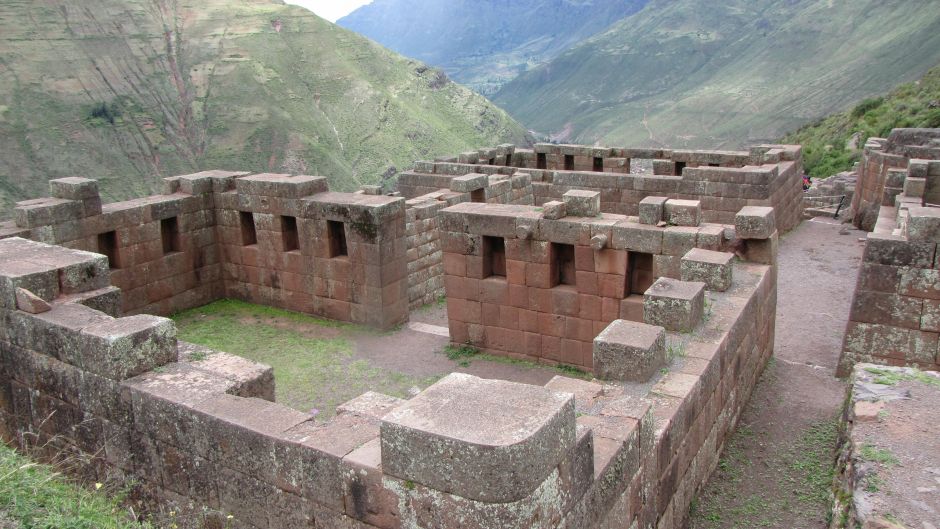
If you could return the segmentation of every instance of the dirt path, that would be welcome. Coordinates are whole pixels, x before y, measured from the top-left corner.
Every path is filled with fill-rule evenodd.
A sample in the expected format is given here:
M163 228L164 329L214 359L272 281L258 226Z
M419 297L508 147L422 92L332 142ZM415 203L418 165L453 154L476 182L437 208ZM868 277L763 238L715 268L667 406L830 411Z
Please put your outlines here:
M821 529L826 527L837 414L845 395L845 385L834 376L863 247L862 232L846 229L835 220L820 218L802 224L780 241L775 353L741 417L736 431L727 445L718 468L693 505L691 529L769 528L792 529Z

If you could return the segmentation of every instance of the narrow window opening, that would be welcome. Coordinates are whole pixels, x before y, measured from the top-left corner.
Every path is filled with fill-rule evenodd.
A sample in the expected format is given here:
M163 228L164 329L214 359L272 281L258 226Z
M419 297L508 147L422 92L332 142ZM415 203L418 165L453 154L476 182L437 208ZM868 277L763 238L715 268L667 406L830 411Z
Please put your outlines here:
M335 221L328 221L328 225L330 253L330 258L348 255L345 229L345 225L343 222Z
M677 176L681 176L683 172L683 170L686 166L686 162L675 162L675 175Z
M593 162L593 171L598 172L603 172L604 170L603 159L602 157L594 157Z
M98 253L105 255L108 259L110 269L117 269L121 268L120 257L119 255L116 231L110 231L108 232L102 233L97 236Z
M545 153L537 153L537 157L536 166L537 169L547 169L547 158Z
M488 165L495 165L496 161L496 159L494 158L490 158L488 161Z
M504 164L506 166L511 166L512 164L512 155L508 154L505 155Z
M494 276L506 277L505 247L505 240L500 237L483 236L483 278Z
M248 246L257 244L257 237L256 228L254 223L253 214L250 212L239 212L240 227L241 231L242 243L243 246Z
M644 294L655 281L653 274L653 258L652 254L639 252L630 252L628 258L628 264L625 276L627 284L625 290L627 296L634 294Z
M564 169L569 171L574 170L574 156L572 155L564 155Z
M163 247L163 254L168 254L180 251L180 237L177 217L172 217L161 220L161 235Z
M482 188L471 191L471 202L486 203L485 196L485 188Z
M564 285L576 285L576 280L575 255L574 246L569 244L552 243L551 250L551 266L550 270L551 278L551 286Z
M283 247L285 252L293 251L299 249L299 236L297 226L296 218L291 216L281 216L281 230Z

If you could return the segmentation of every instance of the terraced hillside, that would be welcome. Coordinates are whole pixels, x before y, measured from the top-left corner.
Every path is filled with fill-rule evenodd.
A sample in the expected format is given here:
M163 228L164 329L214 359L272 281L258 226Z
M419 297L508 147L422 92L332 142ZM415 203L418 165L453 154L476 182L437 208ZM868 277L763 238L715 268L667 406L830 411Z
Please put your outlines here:
M506 84L492 99L528 127L568 142L587 143L728 147L775 139L805 124L917 78L940 61L940 11L935 0L736 0L717 2L710 0L651 0L643 10L614 24L611 28Z
M45 194L47 179L79 175L101 179L105 199L125 198L158 190L162 176L213 168L317 174L328 176L334 189L348 190L362 183L376 183L417 159L508 141L524 141L524 130L497 107L433 69L389 51L360 36L321 19L306 10L269 0L7 0L0 4L0 217L12 200Z
M641 9L649 0L470 0L374 0L337 21L339 25L360 33L400 53L440 67L454 79L486 95L494 93L500 86L533 67L539 65L579 42L609 27L612 23Z

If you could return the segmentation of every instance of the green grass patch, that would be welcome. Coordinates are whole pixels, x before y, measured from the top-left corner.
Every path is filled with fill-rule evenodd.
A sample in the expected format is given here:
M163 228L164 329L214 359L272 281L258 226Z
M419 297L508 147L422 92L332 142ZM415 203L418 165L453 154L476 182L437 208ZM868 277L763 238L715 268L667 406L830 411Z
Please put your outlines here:
M469 345L447 345L442 352L451 360L456 361L460 367L469 367L474 359L516 366L529 369L550 369L556 371L565 376L587 380L593 380L593 375L575 366L560 364L549 366L530 361L511 358L484 353Z
M862 148L869 137L887 137L893 128L904 127L940 127L940 108L936 105L940 97L940 68L933 68L919 81L901 85L885 96L863 100L850 110L830 116L803 127L782 139L783 143L798 143L804 145L803 158L805 170L813 177L825 178L839 172L848 170L860 159L861 150L852 151L846 148L847 143L854 134L859 133L858 149Z
M10 527L18 529L128 529L151 528L150 524L137 524L121 506L122 494L99 484L89 489L81 487L67 480L51 466L36 463L0 442L0 527Z
M354 358L353 335L374 332L354 325L327 320L289 311L232 300L221 300L205 306L179 313L173 317L179 327L179 339L243 357L273 367L276 383L276 398L278 402L304 412L316 411L319 417L331 417L335 412L336 406L370 390L404 398L408 397L412 388L423 389L437 380L439 376L417 377L376 367L365 360Z
M883 368L873 367L866 367L865 371L876 376L873 381L879 384L893 386L903 381L915 381L940 388L940 378L928 374L915 368L909 368L907 372Z
M859 449L859 455L865 460L871 462L879 463L889 467L897 465L899 461L895 455L889 450L879 448L869 443L864 443Z

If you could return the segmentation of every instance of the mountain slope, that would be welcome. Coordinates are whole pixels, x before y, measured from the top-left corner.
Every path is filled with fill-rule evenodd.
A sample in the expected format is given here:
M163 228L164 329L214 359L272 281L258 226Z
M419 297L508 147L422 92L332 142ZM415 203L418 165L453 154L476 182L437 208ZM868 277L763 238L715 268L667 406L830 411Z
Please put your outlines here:
M734 0L719 3L708 0L653 0L640 12L617 23L608 30L505 85L492 99L529 127L567 141L590 143L731 147L776 138L804 124L874 94L882 93L901 82L914 80L940 61L940 12L934 0Z
M639 10L649 0L466 0L375 0L337 21L339 25L360 33L400 53L443 68L452 78L484 94L492 93L502 84L533 66L541 63L573 45L605 29L614 22Z
M810 175L816 177L827 177L850 168L860 157L860 149L870 136L887 138L893 128L940 128L940 66L931 70L920 80L899 86L885 96L863 100L851 110L835 114L806 126L784 137L781 141L787 143L798 143L803 145L804 166ZM847 148L850 142L857 148Z
M365 182L374 183L415 160L507 141L524 141L524 130L497 107L426 66L395 54L362 37L320 19L308 11L273 0L5 0L0 5L0 198L7 207L11 200L45 194L46 180L69 175L101 178L104 197L118 199L155 191L163 176L211 168L320 174L329 177L334 189L352 189Z

